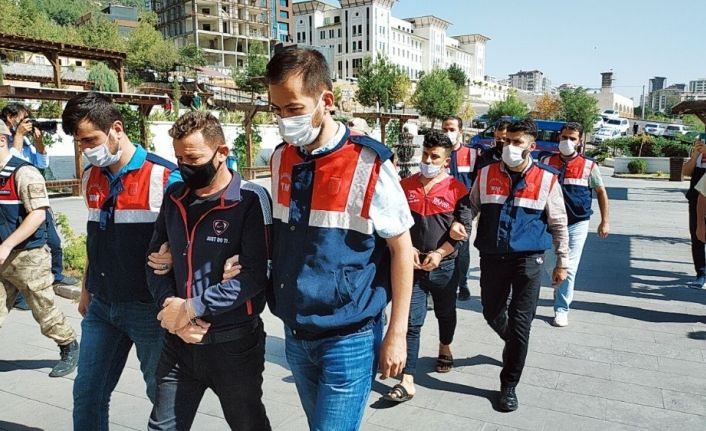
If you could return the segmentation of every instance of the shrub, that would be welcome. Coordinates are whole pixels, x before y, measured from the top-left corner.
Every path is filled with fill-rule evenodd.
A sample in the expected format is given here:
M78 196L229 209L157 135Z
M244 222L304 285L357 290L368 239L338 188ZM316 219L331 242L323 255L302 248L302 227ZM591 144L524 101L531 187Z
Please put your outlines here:
M237 161L239 169L247 167L246 146L246 135L244 131L234 139L233 144L232 152ZM252 152L253 158L252 163L256 165L256 158L261 148L262 138L257 125L252 125Z
M692 147L691 145L682 143L677 141L673 141L665 144L662 148L662 153L664 157L689 157L690 151Z
M63 253L63 261L65 270L69 273L75 276L82 277L85 271L87 259L86 242L86 234L76 236L69 224L68 217L62 213L56 213L55 221L64 240L62 245Z
M628 167L629 172L632 174L644 174L647 170L647 162L644 160L640 159L636 159L629 162Z

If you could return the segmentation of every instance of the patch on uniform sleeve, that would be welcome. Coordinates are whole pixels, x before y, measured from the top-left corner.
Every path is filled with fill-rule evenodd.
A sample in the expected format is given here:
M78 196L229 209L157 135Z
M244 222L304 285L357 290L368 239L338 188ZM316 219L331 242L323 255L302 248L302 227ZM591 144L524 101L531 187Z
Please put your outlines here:
M30 184L28 187L29 195L31 199L41 198L45 198L46 196L46 190L44 185L40 183L36 184Z

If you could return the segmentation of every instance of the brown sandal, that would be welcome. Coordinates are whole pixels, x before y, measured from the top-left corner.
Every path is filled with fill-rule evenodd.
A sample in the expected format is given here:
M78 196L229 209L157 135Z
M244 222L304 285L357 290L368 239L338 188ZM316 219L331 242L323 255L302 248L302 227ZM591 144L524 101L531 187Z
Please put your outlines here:
M439 354L437 360L435 368L436 372L441 373L446 373L450 372L453 368L453 358L451 355L447 355Z

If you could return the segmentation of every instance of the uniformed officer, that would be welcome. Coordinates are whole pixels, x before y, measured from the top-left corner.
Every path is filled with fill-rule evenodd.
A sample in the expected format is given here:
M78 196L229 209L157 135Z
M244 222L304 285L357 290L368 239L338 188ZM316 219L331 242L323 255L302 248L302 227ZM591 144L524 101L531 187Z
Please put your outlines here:
M599 167L595 161L579 153L583 143L584 132L581 124L574 122L569 122L564 125L560 131L559 154L543 157L542 162L558 170L565 201L568 221L569 247L569 259L567 277L561 284L555 286L554 318L553 325L559 327L563 327L568 325L569 308L573 297L575 279L585 242L588 234L589 220L592 213L592 190L596 191L601 217L601 221L598 227L598 238L606 238L609 232L608 207L608 195L603 183Z
M484 318L505 342L503 353L503 368L500 375L501 389L498 408L503 411L512 411L519 408L515 388L519 382L528 350L530 327L536 312L537 301L539 296L545 251L555 245L557 263L552 276L554 284L558 284L565 279L568 262L568 243L567 220L562 191L555 170L533 162L530 154L535 148L537 129L532 120L524 120L509 125L501 160L490 164L481 169L471 192L470 198L473 215L480 213L475 244L480 253L480 284ZM461 235L452 235L455 239L467 236L461 223L455 223ZM508 298L512 289L512 298L508 305Z
M0 326L14 304L18 292L23 294L35 319L39 324L42 333L56 342L60 349L60 362L50 371L49 377L59 377L67 375L76 368L79 354L79 348L76 334L54 302L54 292L52 286L54 279L51 272L51 258L46 246L46 211L50 207L44 179L38 170L29 163L10 154L9 141L10 131L4 122L0 121L0 216L2 220L0 227L0 281L3 286L0 290Z

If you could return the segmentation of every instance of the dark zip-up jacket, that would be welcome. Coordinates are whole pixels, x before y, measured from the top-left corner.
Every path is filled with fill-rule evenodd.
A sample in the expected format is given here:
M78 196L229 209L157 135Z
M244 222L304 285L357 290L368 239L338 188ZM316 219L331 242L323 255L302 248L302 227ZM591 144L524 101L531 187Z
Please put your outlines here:
M227 330L241 325L257 317L264 307L271 253L270 246L270 233L272 221L271 200L267 191L262 187L252 183L242 181L238 173L232 172L233 179L221 195L219 203L202 215L189 230L188 223L188 208L185 200L191 192L183 182L175 184L167 190L155 227L149 250L153 252L158 251L162 243L169 242L174 262L172 271L164 276L156 275L151 267L146 268L149 289L160 307L168 297L191 298L195 314L211 324L209 331ZM221 283L226 260L237 253L242 271L232 280Z

